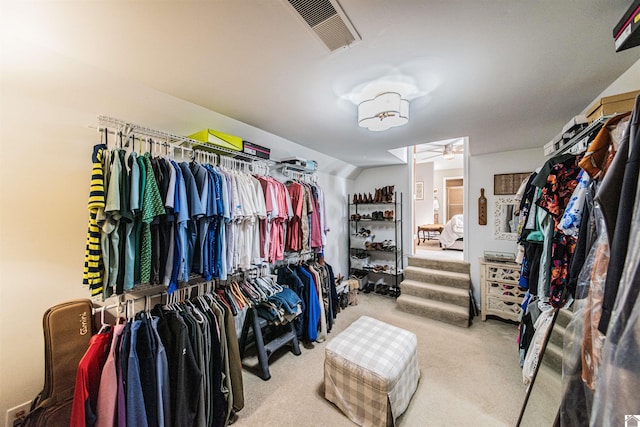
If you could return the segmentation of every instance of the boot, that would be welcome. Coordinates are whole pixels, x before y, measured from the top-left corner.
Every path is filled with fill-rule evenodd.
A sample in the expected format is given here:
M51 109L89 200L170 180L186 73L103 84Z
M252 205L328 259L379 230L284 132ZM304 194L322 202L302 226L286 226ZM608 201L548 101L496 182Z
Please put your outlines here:
M393 202L394 200L394 186L392 185L393 186L389 186L388 195L387 201L389 202Z
M386 203L388 200L388 187L386 186L381 189L381 203Z
M360 204L364 203L362 201L362 197L361 193L358 193L357 203Z
M353 198L353 204L357 204L357 194L354 193Z
M373 197L371 193L368 193L368 203L373 203Z
M379 203L380 197L380 190L376 188L375 190L374 203Z

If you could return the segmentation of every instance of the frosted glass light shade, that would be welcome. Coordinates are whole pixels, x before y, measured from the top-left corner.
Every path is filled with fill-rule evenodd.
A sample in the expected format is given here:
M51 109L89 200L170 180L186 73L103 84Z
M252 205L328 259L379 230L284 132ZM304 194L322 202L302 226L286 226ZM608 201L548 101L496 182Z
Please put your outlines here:
M402 98L400 94L395 92L384 92L369 100L365 100L358 105L358 124L362 127L366 128L372 131L383 131L393 127L401 126L409 122L409 101Z

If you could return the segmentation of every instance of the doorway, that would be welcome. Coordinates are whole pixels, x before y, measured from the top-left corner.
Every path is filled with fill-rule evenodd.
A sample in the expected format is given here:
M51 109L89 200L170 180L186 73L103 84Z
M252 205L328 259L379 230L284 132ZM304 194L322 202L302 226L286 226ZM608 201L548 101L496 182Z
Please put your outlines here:
M445 223L452 219L454 215L464 215L464 177L454 177L452 178L444 178L445 198L445 218L444 223Z
M412 201L413 225L413 253L418 257L453 259L463 260L464 256L462 240L453 248L442 249L440 242L440 233L436 230L440 227L445 227L451 218L464 213L465 190L464 181L464 159L465 155L460 148L456 149L453 159L445 159L437 149L435 155L427 148L421 148L414 147L412 182L414 190Z

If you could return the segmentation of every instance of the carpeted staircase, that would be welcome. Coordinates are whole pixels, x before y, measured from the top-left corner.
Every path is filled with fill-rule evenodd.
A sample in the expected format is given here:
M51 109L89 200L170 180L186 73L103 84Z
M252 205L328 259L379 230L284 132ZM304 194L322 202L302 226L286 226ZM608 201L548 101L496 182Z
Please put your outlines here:
M566 327L567 327L573 316L573 312L566 309L561 309L559 313L548 340L542 360L542 363L551 367L558 375L562 375L562 365L563 345Z
M470 283L470 266L468 262L413 257L409 257L408 266L404 270L404 279L400 286L401 294L396 300L398 308L406 312L463 327L469 327L469 317L470 299L469 295Z

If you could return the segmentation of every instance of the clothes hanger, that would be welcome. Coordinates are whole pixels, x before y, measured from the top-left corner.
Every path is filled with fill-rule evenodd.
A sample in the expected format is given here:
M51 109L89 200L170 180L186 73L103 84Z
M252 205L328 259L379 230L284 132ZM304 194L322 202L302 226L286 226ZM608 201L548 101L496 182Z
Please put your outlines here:
M145 313L148 319L151 320L152 320L151 309L151 295L146 295L145 298Z
M134 315L135 311L131 304L133 300L127 300L126 303L126 312L127 322L132 322L134 319Z
M105 323L105 318L106 304L101 307L100 321L101 319L101 327L99 331L98 330L98 334L100 334L108 332L111 327L111 325Z

